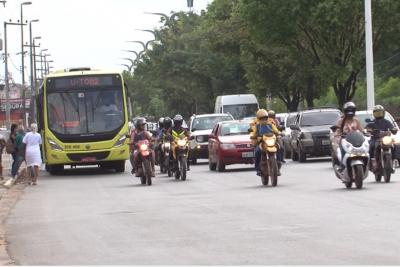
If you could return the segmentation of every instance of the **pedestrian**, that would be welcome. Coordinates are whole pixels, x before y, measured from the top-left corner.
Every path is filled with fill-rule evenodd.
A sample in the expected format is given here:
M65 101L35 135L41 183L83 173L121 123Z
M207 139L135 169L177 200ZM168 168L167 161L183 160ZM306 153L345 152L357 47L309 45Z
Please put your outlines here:
M24 127L23 124L18 124L16 137L15 140L16 149L17 157L17 161L15 165L15 176L17 176L12 178L15 179L20 175L18 175L20 167L24 160L25 156L25 146L23 142L23 139L25 135Z
M37 124L33 123L31 125L31 132L29 132L25 135L23 139L23 143L26 145L25 150L25 157L26 163L28 167L31 171L27 173L33 173L33 178L31 175L32 181L28 183L36 186L39 173L40 167L42 163L40 151L40 145L42 144L42 140L40 135L37 131Z
M4 179L3 172L2 157L4 149L6 145L5 137L1 134L0 135L0 181L2 182Z
M12 155L13 162L11 168L11 174L12 178L14 178L16 174L16 165L18 164L17 159L17 154L16 145L15 141L17 133L17 124L13 123L11 126L10 134L6 144L6 151L7 153Z

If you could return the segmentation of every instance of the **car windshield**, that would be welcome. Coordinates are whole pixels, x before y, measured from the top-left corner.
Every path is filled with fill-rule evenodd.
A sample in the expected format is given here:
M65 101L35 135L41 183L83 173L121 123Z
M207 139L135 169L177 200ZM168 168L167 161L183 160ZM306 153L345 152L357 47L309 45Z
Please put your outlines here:
M121 127L124 121L122 89L105 89L75 90L60 92L50 92L47 96L48 123L50 129L56 133L65 134L79 134L81 135L97 133L101 133L113 131Z
M360 122L363 128L365 128L368 123L367 124L366 119L374 120L373 114L369 114L363 113L365 114L356 114L356 117ZM389 120L392 124L394 124L394 120L388 112L385 112L385 119Z
M249 123L247 122L238 123L240 122L236 123L226 123L222 124L221 132L221 136L238 135L248 135Z
M198 130L206 130L213 129L213 128L218 122L231 120L233 119L229 116L223 115L225 116L217 116L203 117L199 117L194 119L192 125L192 131L193 129Z
M233 105L224 105L223 108L224 113L228 113L232 115L235 119L242 119L246 117L253 117L256 112L258 108L258 105L256 104L237 104Z
M312 112L310 113L304 113L302 117L301 124L301 126L313 126L330 125L334 125L340 117L340 113L338 112Z

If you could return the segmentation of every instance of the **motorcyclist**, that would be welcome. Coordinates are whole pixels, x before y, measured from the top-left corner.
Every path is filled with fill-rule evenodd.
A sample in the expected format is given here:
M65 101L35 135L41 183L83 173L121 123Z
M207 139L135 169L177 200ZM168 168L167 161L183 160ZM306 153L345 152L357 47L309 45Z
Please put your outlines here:
M275 125L278 130L281 131L282 131L280 124L276 117L276 114L274 110L268 110L268 122ZM279 145L279 147L277 155L277 161L280 162L285 162L284 159L284 148L282 140L278 135L277 137L277 141Z
M187 129L183 128L183 117L179 114L178 114L174 116L173 121L173 125L167 132L167 133L172 144L174 144L172 141L176 138L187 137L189 140L189 133ZM176 150L174 146L172 147L173 157L175 161L176 159ZM190 170L189 163L189 161L188 160L187 169Z
M158 127L155 132L155 137L156 141L155 152L156 165L160 165L159 164L161 157L161 151L162 139L164 127L164 117L160 117L158 121Z
M390 131L394 134L396 134L397 130L392 123L388 120L384 118L385 116L385 111L384 107L380 105L376 105L375 107L374 105L373 112L374 120L366 125L366 127L367 131L371 133L370 145L369 152L372 166L375 166L375 155L374 155L376 143L380 140L380 132L383 131ZM391 154L394 155L394 153Z
M259 109L256 114L256 118L259 122L255 124L255 135L254 134L250 135L253 140L255 136L257 140L255 151L255 167L258 175L260 176L261 174L260 164L262 151L259 145L264 134L271 133L273 133L277 135L281 133L280 132L274 124L268 121L268 112L264 109ZM278 175L280 175L279 169L278 171Z
M132 132L130 142L130 150L132 151L133 157L132 155L133 161L132 159L133 167L133 173L135 169L136 169L138 157L137 158L138 152L137 145L139 141L146 140L148 140L151 144L152 140L151 134L147 131L145 129L147 122L145 118L140 118L136 120L135 124L135 128ZM153 178L155 176L154 165L154 152L153 154L152 152L153 156L151 159L152 167L152 174Z
M346 153L341 145L341 141L342 135L346 135L352 132L358 131L362 132L363 130L362 126L358 119L356 118L355 117L356 109L356 105L352 102L348 102L344 104L343 109L343 116L337 121L336 126L335 137L334 142L336 143L336 147L339 146L341 151L341 154L343 155ZM340 168L339 166L339 171L342 171L345 167L342 162L339 162Z

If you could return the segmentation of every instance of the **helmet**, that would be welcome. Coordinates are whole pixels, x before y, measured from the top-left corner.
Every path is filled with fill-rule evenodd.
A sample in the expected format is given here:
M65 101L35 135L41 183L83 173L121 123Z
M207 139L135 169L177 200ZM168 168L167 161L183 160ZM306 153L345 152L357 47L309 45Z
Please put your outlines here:
M385 110L383 106L381 105L376 105L375 107L374 105L373 111L373 115L375 119L377 119L384 118L385 114Z
M259 109L256 114L257 119L265 118L266 116L268 119L268 112L264 109Z
M345 117L351 118L355 116L356 109L356 105L352 102L348 102L344 104L343 111L344 111Z
M164 126L164 121L165 121L164 117L162 117L158 120L158 124L159 128L163 128Z
M172 127L172 119L169 117L165 117L164 120L164 124L163 122L164 126L164 129L168 129Z
M183 122L183 117L179 114L178 114L174 116L173 120L174 126L178 126L176 127L182 126Z
M148 123L147 122L145 118L138 118L135 123L135 128L137 129L144 130L144 126Z
M275 118L276 114L275 111L271 110L269 110L268 113L268 117L273 118Z

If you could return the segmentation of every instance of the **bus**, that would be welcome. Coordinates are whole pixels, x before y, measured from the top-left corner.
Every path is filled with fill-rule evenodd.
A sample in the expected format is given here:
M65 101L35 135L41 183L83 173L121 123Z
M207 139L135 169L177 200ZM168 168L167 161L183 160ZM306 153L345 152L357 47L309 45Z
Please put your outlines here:
M259 107L258 101L254 94L239 94L237 95L226 95L218 96L216 99L214 113L229 113L236 119L242 119L248 117L254 117Z
M54 174L62 172L65 165L75 166L80 165L97 165L106 169L114 169L118 172L125 172L125 162L129 157L129 134L127 100L127 89L121 73L117 71L108 71L92 70L88 68L76 68L51 73L44 78L40 91L37 97L38 122L39 130L42 136L42 153L47 172Z

